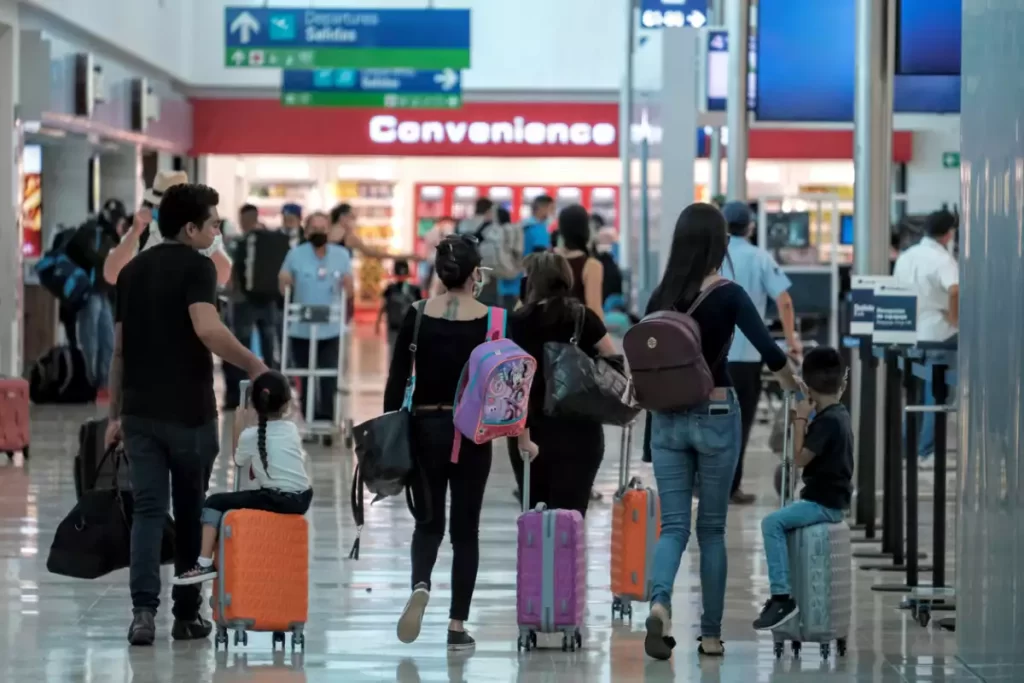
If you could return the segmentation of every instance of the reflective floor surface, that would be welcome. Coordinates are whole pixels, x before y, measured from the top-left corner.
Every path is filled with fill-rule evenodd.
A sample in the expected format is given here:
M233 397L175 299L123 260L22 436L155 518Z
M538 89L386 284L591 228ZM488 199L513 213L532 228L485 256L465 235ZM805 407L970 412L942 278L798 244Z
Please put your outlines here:
M725 625L727 656L720 661L697 658L695 640L699 618L698 547L688 549L676 585L676 634L679 644L672 662L651 662L643 654L642 627L647 608L638 605L633 625L611 620L609 585L610 496L616 485L618 433L609 433L610 449L597 484L605 499L594 504L586 522L589 543L589 605L583 650L565 654L558 648L517 654L515 616L515 505L511 469L504 451L495 455L481 527L481 565L469 628L479 643L473 655L449 656L445 647L450 549L444 544L436 571L434 592L420 639L410 647L397 642L394 625L408 595L408 555L412 524L403 501L384 501L368 509L360 561L346 560L355 533L348 504L353 457L339 450L309 449L316 496L309 517L311 533L311 600L305 655L272 654L269 634L251 634L248 646L215 654L212 641L177 645L169 640L169 614L160 614L157 646L129 649L125 639L131 609L125 571L89 583L47 574L44 562L55 527L74 502L72 467L79 423L96 408L33 408L33 456L27 465L19 458L0 470L0 643L0 681L43 681L115 683L199 683L210 681L322 682L359 683L373 681L480 683L499 682L564 683L700 681L706 683L885 681L976 681L956 660L954 634L916 625L898 606L901 595L871 592L871 583L901 581L902 574L855 571L853 629L847 658L822 661L813 645L806 648L801 659L774 660L771 639L754 633L749 627L768 591L759 522L775 503L770 477L777 461L763 446L768 428L759 426L748 460L747 488L760 496L758 505L731 509L727 539L730 563ZM359 339L353 346L351 363L354 418L365 419L379 409L385 369L384 345L373 339ZM214 477L216 489L228 486L231 471L223 452ZM638 474L650 481L650 468L637 464Z

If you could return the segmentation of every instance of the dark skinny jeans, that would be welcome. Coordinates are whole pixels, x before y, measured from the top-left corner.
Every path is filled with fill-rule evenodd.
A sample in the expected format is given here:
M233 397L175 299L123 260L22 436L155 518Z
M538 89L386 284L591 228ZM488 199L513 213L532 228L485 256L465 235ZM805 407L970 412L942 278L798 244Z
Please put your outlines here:
M450 463L454 432L451 410L422 413L413 417L412 424L412 442L417 470L413 475L414 501L419 513L429 518L417 521L412 541L412 586L422 583L431 586L431 575L444 534L447 491L451 489L451 505L449 531L453 554L451 578L451 601L449 619L463 621L468 619L479 566L479 524L484 495L492 461L491 443L477 445L463 437L458 463ZM424 485L429 488L429 507L423 494Z

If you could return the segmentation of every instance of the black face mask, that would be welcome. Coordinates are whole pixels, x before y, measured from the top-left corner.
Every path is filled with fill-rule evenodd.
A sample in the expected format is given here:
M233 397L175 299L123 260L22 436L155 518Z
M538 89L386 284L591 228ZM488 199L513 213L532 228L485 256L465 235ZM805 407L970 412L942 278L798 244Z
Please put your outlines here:
M328 240L328 236L324 233L314 233L309 236L308 240L314 247L318 248L322 247L326 244Z

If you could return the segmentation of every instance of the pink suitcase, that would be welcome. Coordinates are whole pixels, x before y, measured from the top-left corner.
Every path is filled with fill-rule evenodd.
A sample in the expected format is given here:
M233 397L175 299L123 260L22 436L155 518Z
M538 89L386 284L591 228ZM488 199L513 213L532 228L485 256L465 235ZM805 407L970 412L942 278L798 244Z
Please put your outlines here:
M13 459L15 452L21 451L25 460L29 459L30 433L30 413L29 382L20 378L0 377L0 453L6 453L9 458Z
M562 633L562 651L574 651L583 645L581 629L586 603L586 545L583 516L577 511L545 509L542 504L534 511L528 511L530 483L530 465L528 457L524 459L523 504L525 509L518 520L517 579L517 618L519 629L518 650L537 648L537 633Z

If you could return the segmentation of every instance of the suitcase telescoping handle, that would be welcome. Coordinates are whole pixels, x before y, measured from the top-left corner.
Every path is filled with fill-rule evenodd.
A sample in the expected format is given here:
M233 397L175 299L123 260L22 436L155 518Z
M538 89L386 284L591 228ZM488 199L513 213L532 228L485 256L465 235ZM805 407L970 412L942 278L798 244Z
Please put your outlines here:
M239 382L239 395L241 399L239 408L235 414L235 425L239 425L239 421L244 420L244 417L251 403L251 381L246 379ZM231 458L235 468L235 473L233 489L236 492L240 490L242 485L243 479L243 468L236 463L235 459L235 455L238 445L238 435L241 430L236 426L232 431L232 443ZM244 424L240 426L244 429Z
M629 484L630 462L632 447L632 440L634 423L631 422L622 427L620 449L621 447L618 487L620 491L626 489Z
M795 457L792 451L794 443L793 434L794 423L791 418L791 413L793 408L794 392L790 391L783 391L783 409L784 423L782 453L782 464L780 490L781 507L787 505L793 499L792 481L795 477Z
M523 460L523 484L521 493L522 503L522 512L525 513L529 511L530 492L531 482L530 478L531 462L528 450L520 449L520 455Z

